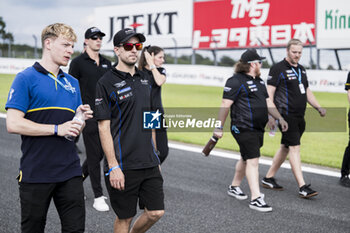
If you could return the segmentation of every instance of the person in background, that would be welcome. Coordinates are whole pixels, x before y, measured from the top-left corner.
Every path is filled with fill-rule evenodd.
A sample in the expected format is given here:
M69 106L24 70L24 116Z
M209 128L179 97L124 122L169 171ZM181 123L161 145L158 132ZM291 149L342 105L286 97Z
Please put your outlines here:
M268 212L272 211L272 207L267 204L264 199L264 195L260 193L259 182L259 165L260 149L263 144L264 129L268 119L268 112L275 118L279 120L282 130L288 130L288 125L284 120L277 110L275 106L268 96L264 81L260 77L260 71L262 62L265 58L258 55L255 49L247 49L241 56L240 60L235 66L235 74L227 80L224 88L223 97L220 110L218 115L218 119L221 123L221 127L214 129L214 136L221 139L223 135L223 128L228 114L231 109L231 132L239 146L242 159L237 162L234 177L231 184L228 188L227 194L239 200L245 200L248 196L240 189L240 185L245 175L247 178L251 194L250 208L262 212Z
M300 147L300 140L305 129L305 122L304 118L307 102L318 111L321 117L326 116L326 110L321 107L309 87L305 68L298 63L301 57L303 48L302 42L297 39L291 39L286 46L287 57L270 68L267 84L267 89L270 97L273 101L285 120L287 121L289 126L288 131L282 133L281 144L273 159L273 162L266 175L262 180L263 187L276 190L283 190L283 187L278 184L274 177L280 167L285 160L288 154L293 173L297 182L299 190L299 196L303 198L308 198L319 194L305 183L301 168ZM275 122L270 119L269 125L274 128Z
M165 61L165 57L164 50L157 46L148 46L143 49L138 64L138 68L148 73L151 78L150 78L152 90L151 89L152 103L152 111L158 111L162 114L161 118L161 122L163 122L164 109L162 104L161 93L161 87L166 81L166 70L162 66ZM154 144L155 149L157 150L160 161L163 163L168 155L168 151L169 151L167 134L166 130L167 129L163 127L162 123L160 129L156 129L152 132L152 136Z
M348 145L345 150L342 163L341 170L341 177L339 181L340 185L344 186L345 187L350 187L349 170L350 172L350 129L349 132L349 141ZM348 100L350 104L350 71L348 74L347 80L345 85L345 89L347 92ZM348 116L348 125L350 128L350 111L349 109Z
M93 111L95 108L95 95L97 82L111 67L111 62L99 53L102 45L102 40L105 34L95 27L92 27L86 30L84 43L85 45L85 51L80 55L72 60L69 69L69 73L76 78L79 82L81 90L83 102L91 105ZM83 139L86 150L86 158L82 167L85 180L89 175L94 195L94 200L93 207L98 211L108 211L109 207L105 200L107 199L103 194L101 182L101 167L100 163L104 155L99 136L97 119L93 118L86 121L86 126L83 131Z
M78 136L83 126L81 122L72 120L76 112L81 112L86 120L92 118L92 112L88 104L82 105L78 81L70 75L62 71L59 67L67 65L73 52L73 47L76 40L76 35L71 27L65 24L55 23L44 28L41 37L43 52L41 61L17 74L12 84L6 105L7 115L6 123L8 132L21 135L22 141L21 149L22 154L18 179L21 208L21 233L43 233L45 228L47 212L52 199L58 212L61 222L62 232L84 232L85 226L85 213L84 194L80 161L76 151L74 142L66 139L65 136Z

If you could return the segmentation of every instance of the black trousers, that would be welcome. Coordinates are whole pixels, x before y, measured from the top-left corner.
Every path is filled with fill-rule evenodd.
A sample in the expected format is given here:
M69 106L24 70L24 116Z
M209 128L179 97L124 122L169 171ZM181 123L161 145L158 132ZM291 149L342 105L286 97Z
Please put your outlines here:
M84 194L82 182L82 177L75 177L66 181L58 183L19 183L19 191L21 206L21 233L43 233L45 228L47 213L52 198L53 200L61 220L62 232L66 233L71 232L84 232L85 228L85 209Z
M167 157L168 155L169 149L168 145L168 141L166 129L157 129L156 132L156 136L157 150L160 152L159 155L160 162L163 163Z
M95 198L102 196L103 194L101 183L101 167L100 163L104 155L100 140L98 129L98 124L96 120L93 119L86 121L86 125L83 131L83 135L84 143L86 151L86 159L82 166L84 177L85 180L90 175L90 179Z
M350 171L350 112L349 110L348 116L349 134L349 140L348 145L345 150L342 163L341 172L341 176L348 176Z

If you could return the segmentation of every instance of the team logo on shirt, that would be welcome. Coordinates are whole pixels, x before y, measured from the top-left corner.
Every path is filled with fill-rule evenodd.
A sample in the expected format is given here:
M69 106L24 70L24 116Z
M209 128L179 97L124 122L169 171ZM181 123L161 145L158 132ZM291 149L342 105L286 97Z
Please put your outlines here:
M148 80L144 79L141 79L141 83L144 85L148 85L149 83L148 84Z
M248 87L252 93L253 92L258 91L258 89L256 85L254 84L252 85L248 85Z
M124 95L120 95L119 97L119 100L122 100L132 96L133 95L132 92L130 92Z
M232 88L228 87L224 87L224 92L228 92L231 91Z
M72 92L74 94L76 92L75 87L73 87L69 81L64 77L65 82L66 84L64 86L65 89Z
M126 85L126 81L122 80L124 81L118 82L120 83L115 83L114 86L118 88L120 88Z
M118 95L124 93L128 91L131 91L131 87L128 87L124 88L120 90L117 91L117 93Z
M101 104L102 104L103 98L96 98L95 101L95 106L97 106Z
M160 129L161 125L161 117L159 117L163 114L159 112L159 110L155 111L147 111L143 113L143 128L146 129Z
M102 64L102 68L108 68L108 65L106 64Z
M12 98L12 94L14 93L14 89L12 88L11 87L9 94L9 100L13 99Z

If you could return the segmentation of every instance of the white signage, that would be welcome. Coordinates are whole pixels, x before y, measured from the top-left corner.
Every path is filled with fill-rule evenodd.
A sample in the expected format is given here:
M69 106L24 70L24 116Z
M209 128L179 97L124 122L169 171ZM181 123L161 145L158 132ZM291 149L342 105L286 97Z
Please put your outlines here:
M194 85L215 86L224 87L225 83L228 78L232 77L234 71L232 67L221 67L198 65L171 65L169 64L165 66L167 75L167 83ZM332 92L345 93L345 84L347 77L348 71L316 70L306 70L307 74L309 83L309 87L312 91L325 92ZM269 69L261 69L261 76L264 81L266 81L268 75Z
M167 83L191 85L217 86L223 88L227 79L233 75L233 67L223 67L199 65L177 65L167 64L165 66L167 77ZM307 70L307 74L310 88L312 91L345 93L345 84L347 77L348 71L317 70ZM0 58L0 74L16 74L33 65L38 60L32 59ZM269 69L261 69L261 77L266 81ZM67 72L69 65L61 68L64 72Z
M326 0L318 0L317 3L317 39L317 48L322 49L335 49L350 48L350 7L349 0L338 0L334 1Z
M103 40L103 49L113 49L113 37L115 33L124 28L134 28L136 32L143 33L146 37L145 45L156 45L164 48L169 47L192 47L193 15L193 5L192 0L179 0L175 1L161 1L141 3L137 3L125 5L118 5L95 8L95 26L102 30L106 35Z

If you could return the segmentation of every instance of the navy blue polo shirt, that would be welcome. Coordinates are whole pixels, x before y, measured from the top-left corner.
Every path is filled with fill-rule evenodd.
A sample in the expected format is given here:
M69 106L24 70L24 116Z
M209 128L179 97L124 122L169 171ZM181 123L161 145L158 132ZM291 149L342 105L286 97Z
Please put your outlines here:
M274 102L277 108L282 115L286 116L303 117L306 109L307 99L306 91L308 87L308 82L305 68L299 63L297 67L293 67L284 59L270 68L267 84L276 87L274 98ZM304 87L305 91L303 94L301 91L299 85L301 82Z
M239 130L260 131L264 131L265 126L268 120L268 112L266 100L268 97L268 95L264 81L259 77L253 78L253 77L243 73L236 73L233 77L229 78L226 83L224 89L223 98L231 100L235 102L231 105L231 127L236 126Z
M35 63L34 65L17 74L13 82L10 90L5 108L7 110L11 108L19 110L25 113L25 118L34 122L42 124L61 124L72 119L78 106L82 104L78 81L68 74L60 70L57 79L66 86L70 87L70 92L61 86L49 76L49 72L42 67L39 63ZM79 159L73 142L58 136L28 136L22 135L22 146L21 144L22 155L20 163L20 181L27 183L54 183L64 181L76 176L81 176L82 172Z
M128 170L149 168L154 167L159 165L159 159L153 147L151 135L151 130L143 130L143 112L151 110L151 87L147 73L137 69L134 75L117 70L113 66L112 69L105 73L103 77L98 81L96 89L95 112L95 116L97 120L111 120L111 134L113 138L116 158L122 170ZM105 162L105 170L108 170L108 166Z

